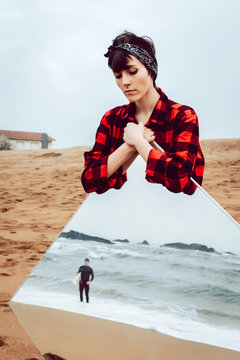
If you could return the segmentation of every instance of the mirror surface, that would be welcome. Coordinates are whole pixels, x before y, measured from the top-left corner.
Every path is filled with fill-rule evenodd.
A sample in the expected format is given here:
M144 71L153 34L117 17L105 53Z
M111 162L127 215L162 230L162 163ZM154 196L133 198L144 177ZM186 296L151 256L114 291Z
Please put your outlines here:
M77 359L78 346L73 354L70 342L76 341L73 323L79 319L87 331L92 321L96 321L89 331L93 332L116 322L136 326L140 329L147 329L185 339L223 347L240 351L240 294L239 275L240 253L240 227L230 216L199 187L192 196L181 193L172 193L159 184L152 184L145 180L145 162L139 155L128 170L128 180L120 190L111 189L103 194L91 193L77 211L10 301L10 306L42 354L49 352L55 352L61 348L60 355L68 359ZM73 282L79 268L83 263L86 256L90 259L89 265L93 268L95 277L91 285L89 295L90 303L80 302L78 288ZM90 347L84 350L86 356L94 356L93 352L97 350ZM146 342L146 355L152 351L154 345ZM117 335L126 341L126 328ZM57 331L69 329L70 338ZM46 323L51 332L51 336L45 331ZM57 339L64 337L62 348ZM110 337L115 328L107 333Z

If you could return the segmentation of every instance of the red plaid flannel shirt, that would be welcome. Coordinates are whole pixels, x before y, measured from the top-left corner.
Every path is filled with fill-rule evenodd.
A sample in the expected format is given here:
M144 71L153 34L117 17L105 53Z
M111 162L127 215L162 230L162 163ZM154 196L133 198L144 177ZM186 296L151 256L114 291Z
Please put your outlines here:
M155 135L155 142L159 144L164 150L164 154L155 148L150 150L146 164L145 173L146 171L145 179L152 183L160 183L174 193L183 192L189 195L193 194L197 187L190 179L190 176L197 181L200 186L202 184L205 160L199 142L199 133L198 118L194 110L189 106L177 103L169 99L159 86L156 90L160 93L160 98L155 106L151 115L145 126L151 129ZM85 165L81 177L82 184L85 191L89 193L94 191L99 194L106 192L110 188L120 189L127 180L127 172L123 173L123 168L122 164L109 178L106 177L107 173L107 160L109 155L123 143L123 135L124 129L128 122L132 121L138 123L134 116L135 110L135 102L130 103L115 107L104 114L101 120L95 136L95 143L92 149L84 153Z

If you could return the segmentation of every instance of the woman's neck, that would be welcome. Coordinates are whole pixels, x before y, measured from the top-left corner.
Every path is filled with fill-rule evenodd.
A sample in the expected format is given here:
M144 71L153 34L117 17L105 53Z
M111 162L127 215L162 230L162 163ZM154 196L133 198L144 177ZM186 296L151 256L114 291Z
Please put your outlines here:
M148 115L149 113L151 114L156 104L160 97L160 95L157 90L153 87L146 92L146 93L139 101L135 101L135 115Z

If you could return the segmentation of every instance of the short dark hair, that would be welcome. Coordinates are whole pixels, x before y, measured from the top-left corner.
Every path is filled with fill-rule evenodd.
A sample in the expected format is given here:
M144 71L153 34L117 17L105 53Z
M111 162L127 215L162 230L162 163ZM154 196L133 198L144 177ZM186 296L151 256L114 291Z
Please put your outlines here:
M135 44L149 52L151 55L155 57L156 52L154 44L151 38L147 36L140 37L133 33L125 30L112 40L112 46L116 46L120 44L127 43ZM124 69L128 70L129 66L127 64L130 59L131 54L121 49L113 49L108 59L108 65L112 70L114 72L120 72ZM147 69L153 80L153 84L156 89L155 81L157 76L154 72L149 69Z
M86 259L84 260L89 262L89 259L88 258L84 258Z

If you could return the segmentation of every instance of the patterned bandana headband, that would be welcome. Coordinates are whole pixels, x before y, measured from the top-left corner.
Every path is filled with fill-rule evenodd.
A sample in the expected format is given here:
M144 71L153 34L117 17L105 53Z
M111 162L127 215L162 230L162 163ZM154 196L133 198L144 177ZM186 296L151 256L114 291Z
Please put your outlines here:
M134 56L145 65L148 69L153 71L156 76L157 76L157 67L158 67L156 58L153 56L146 50L142 48L137 45L128 43L124 43L114 46L112 45L108 47L108 52L103 56L108 57L109 57L111 51L115 49L122 49L127 51Z

